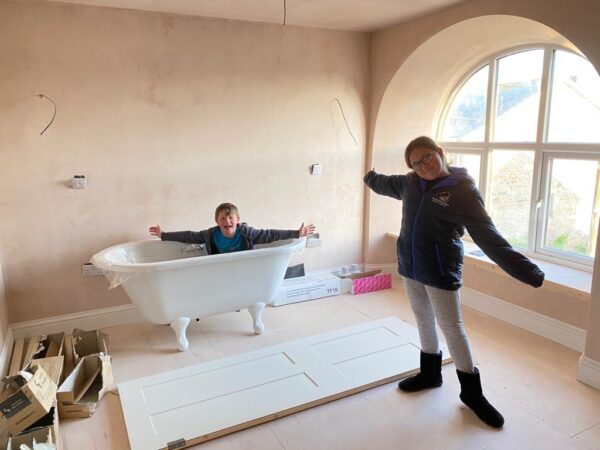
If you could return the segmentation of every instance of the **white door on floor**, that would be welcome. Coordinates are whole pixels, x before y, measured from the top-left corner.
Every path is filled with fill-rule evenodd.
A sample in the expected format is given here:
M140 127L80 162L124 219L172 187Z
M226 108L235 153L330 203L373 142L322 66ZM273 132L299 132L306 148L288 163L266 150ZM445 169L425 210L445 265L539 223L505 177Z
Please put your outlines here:
M119 385L120 397L132 450L173 449L186 447L383 384L393 381L418 370L420 350L417 329L395 317L390 317L262 349L130 381ZM444 356L449 354L444 347Z

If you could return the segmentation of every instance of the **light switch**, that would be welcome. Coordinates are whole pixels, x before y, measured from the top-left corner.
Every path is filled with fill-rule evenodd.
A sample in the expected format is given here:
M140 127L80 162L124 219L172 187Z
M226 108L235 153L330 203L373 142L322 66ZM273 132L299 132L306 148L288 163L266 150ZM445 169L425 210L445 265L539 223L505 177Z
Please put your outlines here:
M87 186L86 178L85 175L75 175L72 179L72 188L75 189L85 189Z
M311 168L311 174L314 175L321 175L321 165L319 164L313 164Z

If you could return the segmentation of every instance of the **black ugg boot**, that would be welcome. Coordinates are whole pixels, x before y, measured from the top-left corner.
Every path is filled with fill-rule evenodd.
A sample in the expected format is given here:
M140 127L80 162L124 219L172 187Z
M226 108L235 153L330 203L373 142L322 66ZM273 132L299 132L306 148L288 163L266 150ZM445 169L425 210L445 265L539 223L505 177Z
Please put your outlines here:
M494 428L501 428L504 423L504 418L487 400L483 395L482 390L479 371L476 367L473 373L467 373L457 370L457 373L461 387L460 400L467 406L474 411L481 421Z
M399 389L406 392L414 392L429 388L437 387L441 386L443 381L441 372L442 352L440 351L436 354L432 354L421 352L420 355L420 373L403 380L398 384Z

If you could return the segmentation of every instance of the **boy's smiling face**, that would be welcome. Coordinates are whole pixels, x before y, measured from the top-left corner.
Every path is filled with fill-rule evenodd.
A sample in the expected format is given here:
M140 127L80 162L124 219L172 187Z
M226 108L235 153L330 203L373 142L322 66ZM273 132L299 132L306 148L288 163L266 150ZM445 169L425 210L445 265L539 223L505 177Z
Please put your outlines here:
M230 238L234 237L239 221L239 216L235 213L228 213L223 210L218 213L217 217L216 222L219 227L221 232L225 237Z

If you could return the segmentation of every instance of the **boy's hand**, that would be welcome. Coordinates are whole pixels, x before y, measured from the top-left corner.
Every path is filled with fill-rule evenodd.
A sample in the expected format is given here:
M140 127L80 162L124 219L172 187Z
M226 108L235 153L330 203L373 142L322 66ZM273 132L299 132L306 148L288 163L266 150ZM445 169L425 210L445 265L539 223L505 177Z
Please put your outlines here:
M304 223L302 223L299 229L299 236L301 237L305 237L314 233L316 228L313 224L310 224L304 227Z
M154 225L156 226L150 226L149 229L149 233L160 238L162 233L162 231L159 225Z

